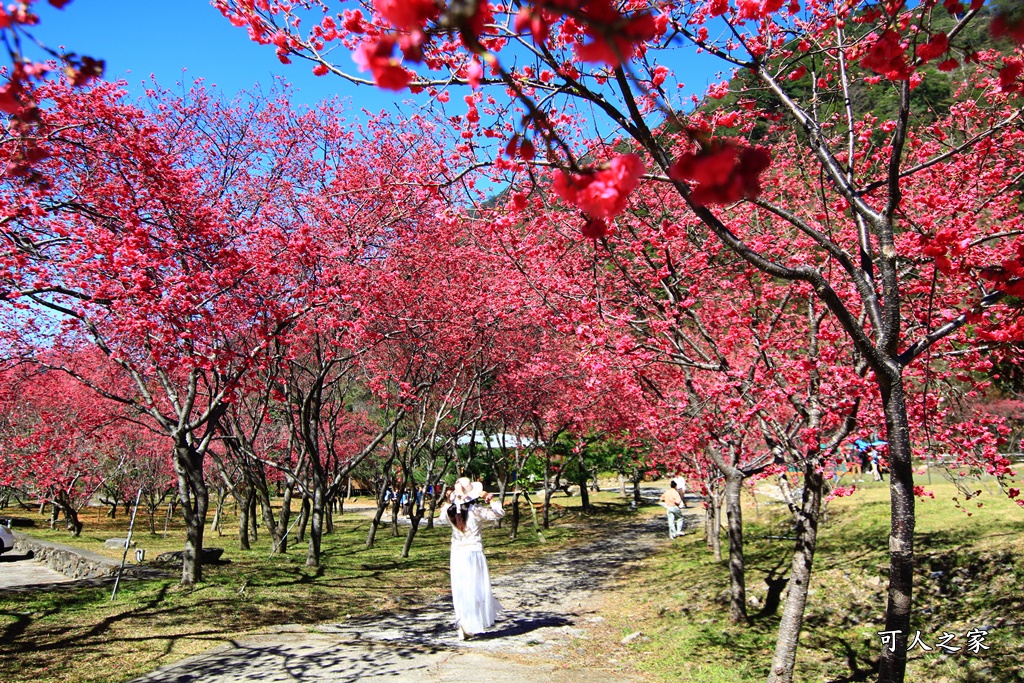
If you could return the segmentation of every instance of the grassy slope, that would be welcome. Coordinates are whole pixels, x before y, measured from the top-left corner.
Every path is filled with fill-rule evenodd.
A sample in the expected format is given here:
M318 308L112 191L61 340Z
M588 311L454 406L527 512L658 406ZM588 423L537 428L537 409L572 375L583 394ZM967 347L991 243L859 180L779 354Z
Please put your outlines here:
M654 680L678 682L731 683L765 680L773 649L779 615L766 607L766 580L789 570L791 542L767 537L789 535L790 523L778 505L767 505L761 497L758 518L752 505L745 506L748 595L758 598L749 610L754 622L749 629L728 624L728 577L726 564L715 562L697 533L675 541L624 580L606 606L609 618L601 651ZM992 630L984 642L991 648L976 654L941 655L938 650L911 653L907 681L969 683L1023 681L1024 643L1021 639L1021 612L1024 607L1024 569L1019 560L1024 549L1024 511L1005 499L986 494L983 508L957 509L950 500L955 493L951 484L930 486L937 498L918 502L917 547L914 629L921 629L923 641L934 647L943 631L959 634L953 645L964 645L967 630L985 626ZM878 656L885 604L888 522L888 488L882 484L869 484L857 496L831 501L829 522L822 530L798 661L796 680L842 682L874 679L868 672ZM618 640L638 630L645 634L623 647Z

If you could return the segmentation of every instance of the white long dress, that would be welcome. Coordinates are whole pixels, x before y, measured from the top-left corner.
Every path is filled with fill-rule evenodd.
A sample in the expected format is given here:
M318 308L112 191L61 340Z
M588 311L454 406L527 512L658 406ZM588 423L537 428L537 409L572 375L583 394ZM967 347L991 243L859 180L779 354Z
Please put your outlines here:
M494 522L505 515L499 501L493 501L489 507L470 505L465 531L461 532L452 524L450 569L453 603L457 622L467 634L479 633L492 626L501 607L492 594L489 572L482 546L482 529L485 523ZM447 505L442 511L442 519L448 520Z

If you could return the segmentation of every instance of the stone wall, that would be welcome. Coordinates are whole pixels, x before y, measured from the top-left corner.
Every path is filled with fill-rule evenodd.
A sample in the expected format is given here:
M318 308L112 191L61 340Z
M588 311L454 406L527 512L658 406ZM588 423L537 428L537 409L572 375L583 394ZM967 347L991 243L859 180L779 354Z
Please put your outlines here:
M116 575L120 563L110 558L85 550L29 537L17 532L14 552L25 553L31 552L36 560L44 562L50 568L74 579L96 578Z

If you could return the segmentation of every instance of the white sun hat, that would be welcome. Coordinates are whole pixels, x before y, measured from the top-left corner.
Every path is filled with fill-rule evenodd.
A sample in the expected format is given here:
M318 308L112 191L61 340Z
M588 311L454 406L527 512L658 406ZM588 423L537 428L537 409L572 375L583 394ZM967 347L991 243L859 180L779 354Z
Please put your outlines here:
M483 496L483 484L479 481L471 482L469 478L465 477L461 477L456 482L454 486L451 500L453 504L459 505L463 505Z

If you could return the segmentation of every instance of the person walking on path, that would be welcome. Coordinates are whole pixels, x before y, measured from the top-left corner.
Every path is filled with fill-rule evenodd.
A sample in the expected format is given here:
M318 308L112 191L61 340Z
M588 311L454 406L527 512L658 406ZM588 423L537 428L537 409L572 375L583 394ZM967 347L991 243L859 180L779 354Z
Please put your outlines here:
M449 502L442 512L452 525L450 572L453 603L460 641L468 639L492 626L501 607L493 596L488 568L482 545L482 529L485 523L496 521L505 515L499 501L493 500L491 494L484 494L481 481L471 482L466 476L457 480L449 497Z
M685 496L688 489L685 478L682 476L677 476L672 481L676 484L676 488L681 500L681 507L686 510L689 507L686 503Z
M667 509L667 515L669 530L669 538L673 539L681 535L685 535L683 528L684 523L681 508L683 501L682 497L677 489L677 484L676 480L672 480L669 488L662 495L659 502Z

